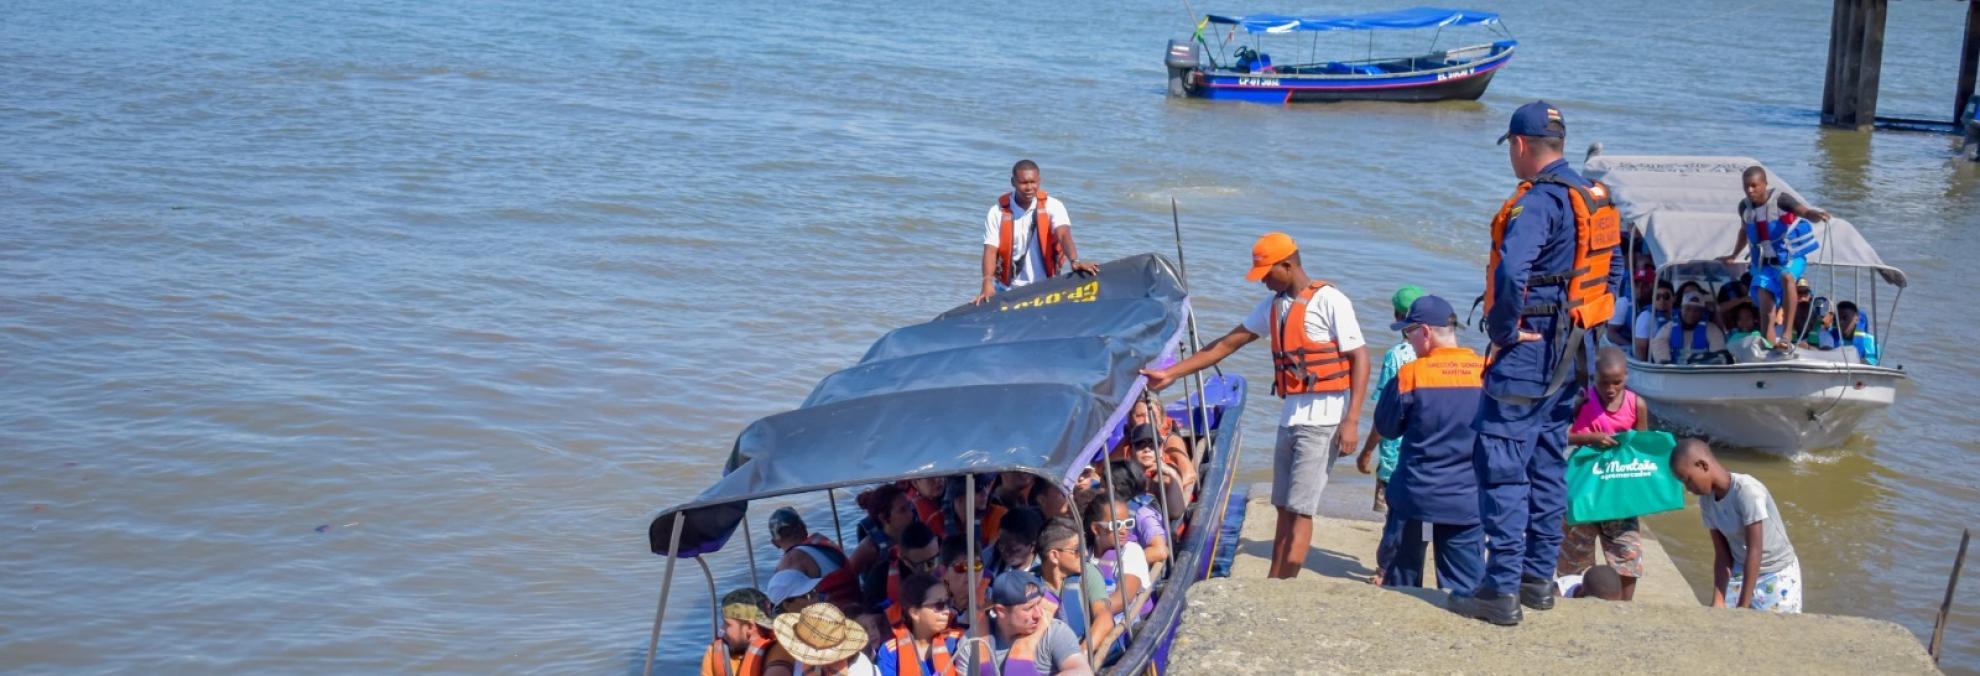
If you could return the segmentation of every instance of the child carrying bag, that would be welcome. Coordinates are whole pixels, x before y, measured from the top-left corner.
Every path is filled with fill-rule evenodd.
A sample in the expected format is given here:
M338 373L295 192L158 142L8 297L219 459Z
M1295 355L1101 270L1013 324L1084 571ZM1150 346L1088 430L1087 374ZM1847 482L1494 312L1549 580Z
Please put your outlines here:
M1624 519L1683 508L1683 489L1668 464L1677 440L1668 432L1639 432L1631 430L1615 435L1616 447L1605 449L1584 446L1575 450L1568 460L1565 477L1570 498L1567 513L1567 523L1578 524Z

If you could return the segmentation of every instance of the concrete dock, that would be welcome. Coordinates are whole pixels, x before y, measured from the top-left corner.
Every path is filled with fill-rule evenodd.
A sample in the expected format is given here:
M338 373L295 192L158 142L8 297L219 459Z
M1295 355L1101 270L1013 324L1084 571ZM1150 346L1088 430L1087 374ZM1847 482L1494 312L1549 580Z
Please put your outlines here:
M1442 608L1445 594L1433 589L1403 591L1370 585L1381 515L1370 510L1368 490L1330 490L1302 576L1292 580L1264 579L1275 517L1263 485L1253 488L1231 577L1203 581L1192 587L1170 672L1176 674L1500 673L1601 669L1614 673L1670 672L1691 673L1939 673L1911 632L1892 622L1841 616L1787 615L1701 607L1655 537L1645 539L1645 571L1632 604L1562 598L1551 612L1528 611L1520 627L1503 628L1455 616Z

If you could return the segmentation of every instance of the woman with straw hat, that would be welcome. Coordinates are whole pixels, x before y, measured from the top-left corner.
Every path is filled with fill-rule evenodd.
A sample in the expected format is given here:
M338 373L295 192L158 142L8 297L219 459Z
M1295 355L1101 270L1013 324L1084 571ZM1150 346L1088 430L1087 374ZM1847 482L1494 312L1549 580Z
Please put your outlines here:
M848 618L835 606L825 603L816 603L805 607L801 612L780 614L773 624L779 645L797 661L796 676L845 674L853 676L877 676L877 669L861 652L867 645L868 633L860 624ZM776 669L765 672L774 676Z

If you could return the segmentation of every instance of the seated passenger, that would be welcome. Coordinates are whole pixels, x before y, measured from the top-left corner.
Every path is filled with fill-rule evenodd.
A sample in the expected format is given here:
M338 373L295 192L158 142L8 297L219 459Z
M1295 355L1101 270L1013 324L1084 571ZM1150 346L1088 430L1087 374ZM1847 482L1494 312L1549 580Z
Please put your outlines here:
M1012 508L1004 514L999 525L999 533L992 546L984 550L981 555L987 562L984 575L992 578L1006 570L1031 570L1038 566L1037 539L1045 521L1038 510L1028 506Z
M770 603L764 593L752 588L740 588L727 593L721 598L723 625L722 631L710 645L704 655L700 670L701 676L740 676L761 674L766 666L765 662L771 649L775 644L772 622L768 614Z
M916 574L935 571L940 550L932 531L919 521L910 520L909 524L902 532L897 543L870 567L861 570L862 607L870 612L877 611L885 615L884 627L901 622L900 579Z
M1094 621L1094 631L1089 636L1089 643L1099 640L1113 630L1114 625L1127 620L1127 611L1143 591L1151 587L1150 570L1141 546L1130 540L1127 534L1134 529L1135 521L1128 503L1101 497L1088 507L1084 515L1088 531L1088 545L1107 594L1106 614L1095 613L1096 618L1106 622ZM1152 602L1140 606L1134 617L1145 616L1152 607Z
M1185 486L1193 487L1197 479L1196 467L1187 442L1180 434L1176 421L1165 413L1158 416L1151 415L1151 407L1145 399L1137 402L1123 428L1130 433L1138 427L1149 424L1152 419L1160 425L1158 431L1162 446L1162 455L1182 479ZM1127 440L1124 432L1124 445Z
M1070 519L1074 514L1073 500L1062 490L1056 486L1046 485L1035 491L1034 498L1038 509L1042 517L1047 521L1058 519Z
M1152 494L1160 491L1167 500L1168 515L1175 520L1181 517L1193 492L1193 485L1184 478L1175 466L1158 458L1156 449L1158 442L1154 426L1145 425L1132 429L1129 446L1131 454L1127 460L1142 473L1147 484L1146 490Z
M1092 563L1083 561L1080 555L1081 540L1078 530L1070 521L1054 521L1047 524L1041 535L1039 546L1043 560L1040 573L1044 585L1045 615L1063 620L1084 644L1091 628L1093 620L1105 614L1097 611L1107 609L1106 592L1101 573ZM1093 581L1091 585L1082 584L1082 580Z
M1026 572L1012 570L999 575L992 585L990 594L992 605L988 655L983 655L983 642L969 642L962 649L962 662L970 673L1058 675L1088 675L1093 671L1072 630L1062 622L1043 613L1043 583L1035 576Z
M1843 301L1836 304L1836 318L1835 325L1840 328L1835 331L1835 344L1854 347L1863 363L1870 365L1878 365L1879 353L1875 338L1868 330L1866 321L1860 315L1857 305L1851 301Z
M874 566L876 559L888 551L899 538L908 524L916 522L916 511L905 491L889 483L866 491L856 495L856 503L866 514L857 527L859 542L850 556L851 563L856 570L865 570Z
M1745 363L1762 361L1768 358L1771 347L1759 331L1758 312L1751 301L1735 301L1728 312L1730 333L1727 338L1727 351L1732 355L1734 363Z
M860 601L860 591L855 568L850 565L847 555L832 541L817 533L812 533L794 508L787 506L773 511L768 520L771 543L784 553L776 566L776 571L795 570L819 580L820 593L825 600L846 609L856 608Z
M798 612L817 601L816 588L820 581L795 570L784 570L776 572L766 585L766 594L773 615Z
M953 625L967 629L978 624L977 620L988 610L986 593L989 580L983 574L986 563L981 557L973 557L963 535L952 535L942 541L938 575L948 591L954 608L950 621ZM970 597L973 588L977 604L975 618L968 613Z
M869 641L868 630L847 617L835 606L820 603L809 606L802 612L779 615L774 624L779 647L790 654L798 665L798 674L845 674L851 676L866 676L878 673L873 664L863 653ZM794 673L790 669L774 666L765 671L766 676L781 676Z
M968 487L963 477L952 477L948 479L945 492L948 509L944 510L944 532L950 535L963 535L967 529L960 517L965 514L971 515L976 525L976 539L972 546L979 549L986 543L995 541L1001 519L1007 508L994 502L990 497L995 482L984 479L987 475L977 477L975 488L975 502L974 506L967 505Z
M1149 494L1145 476L1136 468L1116 464L1112 484L1114 497L1128 506L1135 522L1127 533L1127 539L1143 549L1145 559L1150 563L1158 563L1168 560L1170 552L1168 522L1164 518L1157 498ZM1094 503L1102 502L1106 497L1104 493Z
M1665 363L1688 364L1694 359L1725 349L1725 336L1721 329L1710 322L1705 298L1701 295L1693 295L1685 298L1678 322L1667 325L1652 339L1650 347L1652 363Z
M1673 322L1676 293L1671 283L1665 279L1657 282L1650 306L1638 314L1633 325L1633 356L1639 361L1648 361L1650 357L1650 342L1667 323Z
M935 531L938 537L946 536L943 514L945 481L942 477L928 477L901 482L906 490L917 513L918 518Z
M897 676L903 674L956 674L954 656L960 648L963 630L951 624L954 609L948 589L936 578L926 574L919 574L902 581L903 596L912 603L905 614L906 622L892 627L890 640L883 643L875 656L875 665L880 676Z
M992 503L1008 509L1032 505L1032 495L1036 482L1034 475L1023 472L1003 472L998 475L993 485L989 488ZM983 486L979 485L978 490L984 490Z

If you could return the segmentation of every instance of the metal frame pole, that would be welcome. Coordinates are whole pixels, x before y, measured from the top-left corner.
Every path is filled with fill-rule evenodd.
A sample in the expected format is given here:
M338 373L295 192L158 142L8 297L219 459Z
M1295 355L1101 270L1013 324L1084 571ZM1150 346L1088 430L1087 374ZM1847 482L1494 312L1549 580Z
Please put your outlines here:
M1121 554L1117 554L1116 565L1116 573L1117 577L1116 588L1122 604L1122 620L1120 624L1123 638L1130 643L1132 642L1130 625L1135 616L1129 607L1131 600L1126 596L1125 569ZM1103 483L1107 493L1109 505L1122 504L1115 496L1111 472L1112 464L1111 454L1103 449L1102 455L1103 473ZM1117 539L1115 550L1120 550L1119 534L1109 523L1104 526L1109 529L1110 536ZM1113 521L1110 512L1108 522ZM1129 518L1133 517L1131 508Z
M711 597L711 603L713 619L713 628L717 641L721 641L723 629L723 610L712 573L711 569L705 558L696 556L696 560L704 574ZM722 663L723 671L726 676L736 676L733 672L729 660L723 658Z
M967 592L968 599L967 606L970 621L970 625L966 642L974 645L971 655L976 656L973 661L994 662L987 641L983 641L983 631L989 628L977 626L991 622L987 618L982 622L977 622L979 607L975 587L982 574L976 571L976 518L962 518L959 514L959 520L963 521L965 533L965 551L966 573L978 579L971 580L971 585ZM973 511L975 507L975 474L965 474L965 495L966 507Z
M742 520L743 533L745 537L745 550L748 556L749 569L752 587L761 591L762 587L759 579L758 566L754 551L753 541L747 513L747 507ZM773 541L776 534L772 533Z
M672 578L677 558L679 543L684 526L684 512L675 512L674 527L671 535L661 593L642 671L645 676L651 676L654 659L671 589Z
M842 526L839 513L836 507L836 502L835 489L827 489L828 503L832 512L834 524L834 538L842 552L845 548L843 542Z

